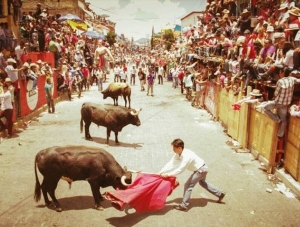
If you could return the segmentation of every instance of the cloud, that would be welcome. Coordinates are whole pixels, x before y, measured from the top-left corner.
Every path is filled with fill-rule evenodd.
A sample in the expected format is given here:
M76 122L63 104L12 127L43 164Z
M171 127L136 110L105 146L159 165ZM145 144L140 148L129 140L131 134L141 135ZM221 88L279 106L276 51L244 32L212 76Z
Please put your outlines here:
M124 34L128 38L132 37L136 40L140 38L146 38L151 36L152 28L153 26L155 32L159 32L164 27L168 24L175 25L176 24L180 24L180 18L187 13L184 7L178 2L173 2L170 0L160 1L162 0L128 0L124 1L112 0L105 1L105 2L97 0L89 0L90 4L90 8L100 15L105 13L111 16L108 19L116 23L116 33L120 35L120 34Z

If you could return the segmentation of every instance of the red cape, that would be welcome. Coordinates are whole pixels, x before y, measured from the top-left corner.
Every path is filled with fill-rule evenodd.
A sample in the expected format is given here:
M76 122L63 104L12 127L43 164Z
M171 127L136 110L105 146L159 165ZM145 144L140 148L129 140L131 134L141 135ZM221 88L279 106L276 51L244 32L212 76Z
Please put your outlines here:
M157 174L153 174L139 173L136 178L132 185L131 185L125 190L119 190L111 192L106 192L106 198L111 201L114 207L119 210L123 210L125 204L129 204L132 207L138 212L154 211L164 208L166 199L179 184L176 181L176 177L170 177L164 178Z

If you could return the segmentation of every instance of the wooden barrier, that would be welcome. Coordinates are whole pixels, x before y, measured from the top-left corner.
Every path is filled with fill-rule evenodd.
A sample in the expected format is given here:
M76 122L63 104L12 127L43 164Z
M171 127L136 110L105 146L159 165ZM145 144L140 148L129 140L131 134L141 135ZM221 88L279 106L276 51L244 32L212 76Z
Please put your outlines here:
M234 96L233 91L231 90L227 92L226 89L220 89L218 94L219 98L218 107L219 112L218 119L222 122L223 126L227 128L227 133L234 139L239 142L242 148L247 148L248 114L249 108L247 104L243 103L240 110L233 110L232 105L238 102L242 98L240 93L238 96Z
M258 155L264 159L262 159L268 167L268 172L272 172L272 168L275 166L275 162L277 150L277 142L278 142L277 138L278 124L276 123L263 113L261 111L251 107L249 113L249 128L248 133L249 149L253 152L257 152Z
M287 135L287 141L286 146L284 163L284 167L295 179L296 180L300 182L300 142L299 138L300 132L300 118L294 117L290 117L289 125Z

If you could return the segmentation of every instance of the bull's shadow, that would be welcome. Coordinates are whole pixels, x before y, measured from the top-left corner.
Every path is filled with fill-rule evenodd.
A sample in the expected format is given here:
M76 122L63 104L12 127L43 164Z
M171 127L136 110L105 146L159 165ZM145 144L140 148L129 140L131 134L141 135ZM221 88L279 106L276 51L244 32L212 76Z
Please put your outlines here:
M74 210L80 210L93 209L94 205L94 200L92 196L73 196L75 197L71 197L59 198L58 200L61 205L63 209L63 211ZM54 204L52 203L48 208L55 211L56 210ZM38 205L37 207L43 208L46 206L44 205Z
M110 224L110 225L118 227L120 226L125 227L129 227L137 225L140 222L150 216L162 216L169 212L182 212L180 211L174 210L173 206L179 204L182 202L182 198L177 198L166 202L166 204L164 208L160 210L152 212L137 213L133 213L130 211L135 209L125 209L125 211L126 215L122 217L114 217L106 219ZM199 207L204 207L209 203L207 202L217 203L217 201L215 200L203 198L198 198L194 199L191 199L190 202L189 210Z
M114 140L109 140L109 145L106 144L106 138L97 137L93 137L93 141L91 141L99 144L102 144L103 146L120 147L130 147L135 149L142 148L142 144L144 143L126 143L119 141L119 144L116 144Z
M101 212L93 208L95 204L94 201L93 196L71 196L73 197L69 197L59 198L58 200L62 207L63 211L80 210L84 210L91 209L96 211L99 212ZM106 209L112 206L110 201L105 200L101 202L101 204L105 210ZM54 211L56 210L54 204L51 204L48 208ZM38 205L37 207L41 208L45 208L47 206L43 205Z

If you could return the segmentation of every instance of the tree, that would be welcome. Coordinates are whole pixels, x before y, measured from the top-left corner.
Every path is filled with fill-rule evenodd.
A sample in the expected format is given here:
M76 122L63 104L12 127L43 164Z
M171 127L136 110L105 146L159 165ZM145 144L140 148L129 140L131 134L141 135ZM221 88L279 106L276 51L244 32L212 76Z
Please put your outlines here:
M166 45L166 49L169 50L170 50L170 49L172 45L175 41L175 37L173 31L170 29L166 29L168 30L165 30L163 35L163 39Z
M116 36L115 32L111 31L109 31L106 36L106 40L109 44L111 47L115 42L116 44L116 38L117 34Z

